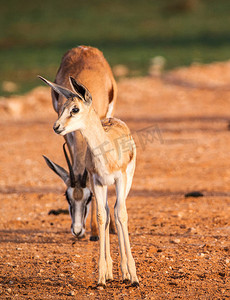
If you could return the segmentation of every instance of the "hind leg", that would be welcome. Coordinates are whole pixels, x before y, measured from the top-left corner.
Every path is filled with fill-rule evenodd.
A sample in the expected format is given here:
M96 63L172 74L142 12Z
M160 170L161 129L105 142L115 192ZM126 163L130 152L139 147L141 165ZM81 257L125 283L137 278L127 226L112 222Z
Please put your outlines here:
M119 232L118 236L119 238L119 242L121 253L121 266L123 277L124 278L123 270L127 269L130 276L131 283L136 286L140 284L137 277L136 272L135 262L132 255L131 250L128 231L128 218L126 206L126 198L128 193L131 186L129 181L133 178L127 178L127 173L123 173L116 181L116 186L117 200L115 208L115 215L117 227ZM127 268L125 265L125 256L127 257ZM125 253L123 248L125 248L126 256Z

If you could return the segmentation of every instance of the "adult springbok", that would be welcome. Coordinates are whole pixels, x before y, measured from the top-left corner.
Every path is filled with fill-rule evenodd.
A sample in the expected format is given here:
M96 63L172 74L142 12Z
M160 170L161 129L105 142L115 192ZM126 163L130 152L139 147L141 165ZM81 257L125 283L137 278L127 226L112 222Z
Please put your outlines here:
M92 94L93 100L93 106L98 115L101 119L112 116L117 94L117 87L111 70L109 65L101 52L96 48L85 46L79 46L79 47L69 50L63 57L55 79L55 83L66 88L71 88L68 76L72 76L81 82L89 88ZM64 147L64 153L67 161L69 172L68 172L58 165L52 162L51 160L44 156L48 166L58 175L62 178L67 187L66 193L66 197L69 204L69 209L72 221L71 230L74 235L80 238L85 234L85 224L90 202L92 202L91 207L91 233L90 240L94 241L98 240L98 233L96 217L96 210L95 199L89 189L89 181L87 178L87 172L85 168L85 158L87 146L84 139L79 131L68 133L64 136L68 146L71 158L71 162ZM55 89L52 89L52 101L54 109L60 117L67 97ZM114 231L115 224L111 223L111 231Z
M117 229L121 256L121 268L123 280L130 280L133 286L139 285L136 270L135 263L131 251L127 225L128 217L126 207L126 199L132 184L136 160L136 148L132 137L126 124L119 120L114 118L109 118L101 121L98 115L92 105L92 96L89 90L82 84L70 76L70 80L72 87L72 91L42 78L54 91L61 95L64 95L67 99L58 118L53 127L55 132L61 135L65 135L78 129L86 141L87 145L86 162L86 167L90 177L91 187L96 199L97 207L97 218L99 230L100 245L99 268L99 274L98 285L105 285L107 280L113 280L112 267L112 260L110 255L109 228L110 217L107 196L107 187L115 183L116 191L116 203L114 209L115 221ZM72 195L74 189L69 187L68 194Z

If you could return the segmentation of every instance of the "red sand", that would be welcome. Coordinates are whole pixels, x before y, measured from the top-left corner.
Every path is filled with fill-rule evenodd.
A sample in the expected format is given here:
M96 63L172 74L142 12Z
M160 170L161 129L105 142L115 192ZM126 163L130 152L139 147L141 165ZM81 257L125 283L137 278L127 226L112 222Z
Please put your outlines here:
M49 170L42 158L42 153L65 167L62 149L63 138L52 133L52 125L56 118L51 105L50 92L48 88L39 88L24 96L8 100L0 100L1 125L0 166L0 299L7 299L110 299L226 299L230 297L229 271L230 263L229 221L230 211L230 133L228 128L230 117L230 62L179 69L166 74L161 78L148 78L126 79L119 82L119 96L115 115L128 123L136 140L138 154L136 170L132 188L127 201L127 206L129 217L129 228L132 250L136 262L140 285L138 289L122 283L117 235L111 235L111 250L114 263L114 281L108 284L106 289L96 289L98 270L97 264L99 251L99 242L89 242L89 218L87 222L87 235L82 241L75 240L70 231L70 215L47 215L51 209L67 209L67 203L63 194L65 188L60 179ZM205 197L195 198L185 198L184 194L192 191L202 191ZM111 193L110 202L114 203L114 193Z

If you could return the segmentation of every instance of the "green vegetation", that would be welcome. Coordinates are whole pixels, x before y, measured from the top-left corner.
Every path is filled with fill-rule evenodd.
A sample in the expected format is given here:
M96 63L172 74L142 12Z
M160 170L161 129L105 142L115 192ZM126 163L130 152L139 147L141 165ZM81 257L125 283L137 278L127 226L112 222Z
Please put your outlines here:
M15 93L24 93L33 87L41 84L35 76L40 74L52 80L54 78L62 56L69 49L82 44L95 46L102 50L105 56L111 65L124 64L131 70L130 74L141 75L146 74L149 66L150 59L159 55L165 57L168 69L183 65L188 65L194 62L207 63L214 61L228 60L230 56L230 23L229 12L230 4L229 0L142 0L64 0L42 0L38 1L22 0L0 0L0 95L9 95L13 93L4 91L2 82L9 81L16 83L18 87ZM180 6L183 2L195 4L190 8Z

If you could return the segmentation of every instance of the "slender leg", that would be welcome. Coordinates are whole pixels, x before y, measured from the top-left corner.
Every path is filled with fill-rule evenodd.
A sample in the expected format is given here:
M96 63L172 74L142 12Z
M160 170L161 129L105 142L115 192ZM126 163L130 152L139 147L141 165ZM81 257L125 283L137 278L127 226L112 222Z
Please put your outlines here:
M99 239L99 237L97 225L97 221L96 206L96 201L95 196L93 196L91 204L91 232L90 241L98 241Z
M99 232L100 252L99 259L99 263L98 267L99 271L98 285L100 285L105 286L106 280L106 275L107 269L105 255L106 246L105 241L105 230L107 217L106 208L107 187L108 186L102 186L98 184L94 183L93 188L94 190L94 194L96 198L97 208L97 217Z
M127 258L127 265L132 285L137 285L139 284L138 279L136 273L136 269L134 260L131 251L128 232L128 218L126 206L125 202L127 193L128 193L127 186L128 182L127 181L127 175L123 174L121 177L116 180L116 185L117 201L116 206L115 208L117 217L121 227L123 236L124 242ZM120 236L119 239L120 241Z
M99 236L97 222L96 205L96 200L94 196L93 196L91 204L91 232L90 241L97 241L99 240ZM112 218L110 213L109 233L111 234L115 234L116 233L115 228L114 220Z
M118 213L115 205L114 213L115 215L115 222L117 229L119 245L121 258L121 266L120 264L122 275L123 281L125 282L130 280L130 276L127 267L127 259L125 251L124 236L123 238L122 228L120 223L118 219Z
M107 201L106 204L107 219L105 233L106 253L106 266L107 264L106 279L109 280L113 280L112 265L112 259L110 253L110 240L109 236L110 230L110 215L108 203Z

